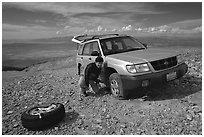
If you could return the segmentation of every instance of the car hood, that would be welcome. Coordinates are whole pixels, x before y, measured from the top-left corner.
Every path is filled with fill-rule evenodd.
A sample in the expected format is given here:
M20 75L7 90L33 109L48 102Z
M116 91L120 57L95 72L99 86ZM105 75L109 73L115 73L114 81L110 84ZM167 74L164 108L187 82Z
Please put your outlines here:
M172 57L178 55L179 53L175 51L163 49L149 48L150 49L139 50L127 52L114 54L110 55L108 55L108 58L118 59L119 60L132 63L140 63L149 62L162 59Z

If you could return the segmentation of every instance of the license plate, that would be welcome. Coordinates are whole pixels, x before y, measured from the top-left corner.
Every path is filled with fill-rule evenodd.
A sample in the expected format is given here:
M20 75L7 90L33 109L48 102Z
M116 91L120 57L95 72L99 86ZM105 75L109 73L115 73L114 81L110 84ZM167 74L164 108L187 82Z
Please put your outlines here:
M167 81L169 81L173 80L177 78L177 76L176 72L172 72L166 75Z

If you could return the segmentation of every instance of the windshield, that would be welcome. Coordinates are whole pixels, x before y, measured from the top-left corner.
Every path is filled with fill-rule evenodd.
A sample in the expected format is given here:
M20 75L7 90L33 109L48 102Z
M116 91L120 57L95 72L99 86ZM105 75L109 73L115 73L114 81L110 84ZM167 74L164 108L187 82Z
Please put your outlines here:
M122 36L124 37L117 37L104 39L100 40L101 45L104 55L109 55L119 53L131 51L136 50L141 50L146 48L141 44L142 43L133 38L129 36L124 36L126 37Z

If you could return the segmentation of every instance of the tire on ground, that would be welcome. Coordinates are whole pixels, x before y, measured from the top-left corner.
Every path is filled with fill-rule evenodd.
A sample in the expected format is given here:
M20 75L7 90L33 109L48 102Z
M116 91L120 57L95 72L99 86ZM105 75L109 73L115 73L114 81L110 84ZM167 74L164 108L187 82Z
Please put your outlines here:
M118 99L126 99L128 98L127 94L128 93L124 91L122 82L120 77L118 73L113 73L109 76L110 90L111 92L114 97Z
M27 110L21 115L21 120L23 127L28 129L31 130L43 130L56 124L64 118L65 114L65 109L63 105L59 103L52 103L50 106L52 105L52 104L56 105L56 108L55 108L51 111L43 113L41 113L39 117L39 115L34 115L30 114L31 110L33 110L37 108L48 108L49 106L40 106L34 107Z

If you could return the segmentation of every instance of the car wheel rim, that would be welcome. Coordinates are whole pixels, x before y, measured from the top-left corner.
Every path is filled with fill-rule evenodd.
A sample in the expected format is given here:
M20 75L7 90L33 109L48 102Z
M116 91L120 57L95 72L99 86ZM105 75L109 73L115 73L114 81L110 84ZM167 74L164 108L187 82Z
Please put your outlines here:
M47 113L54 110L57 106L54 104L51 105L47 107L38 107L31 110L30 110L29 114L32 115L39 115L43 113Z
M111 90L114 95L118 96L120 92L119 93L119 88L118 84L116 80L111 80Z

